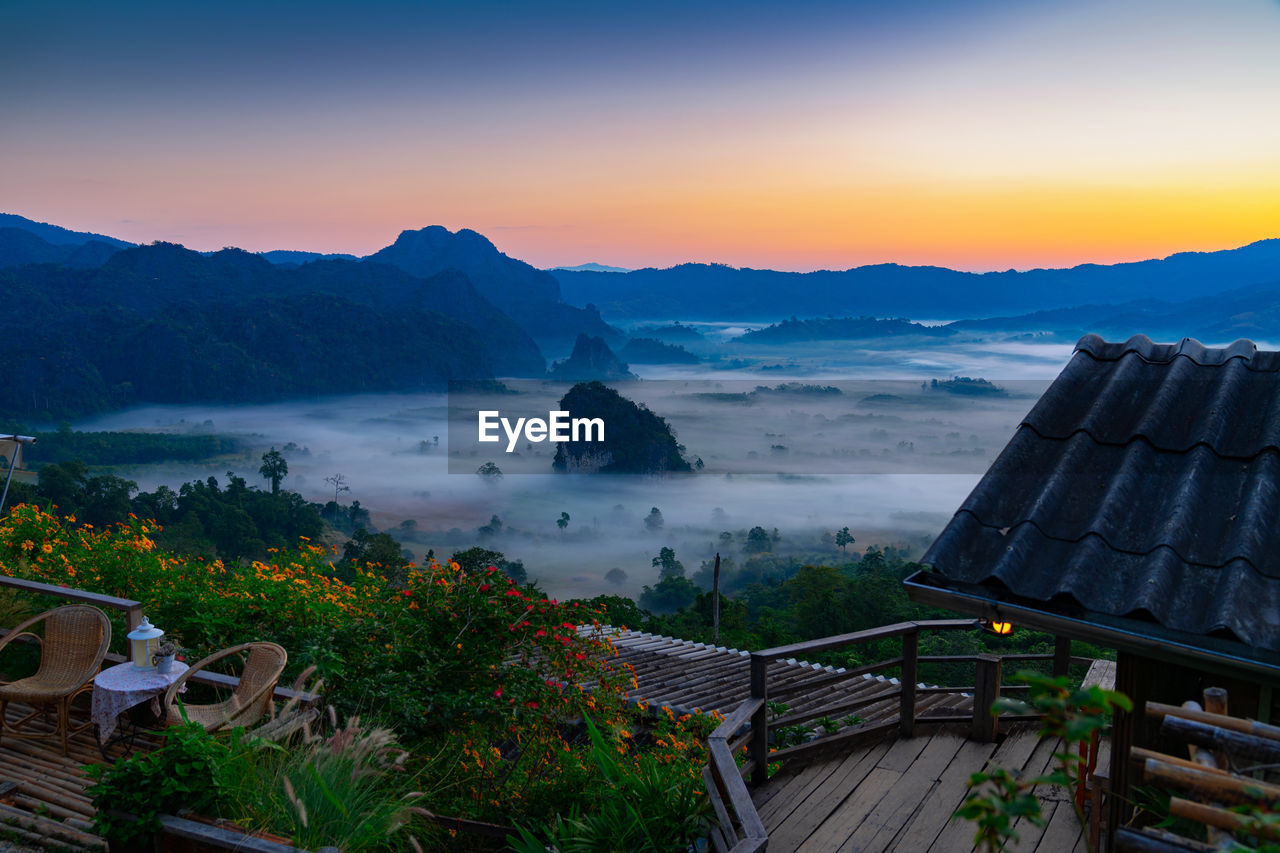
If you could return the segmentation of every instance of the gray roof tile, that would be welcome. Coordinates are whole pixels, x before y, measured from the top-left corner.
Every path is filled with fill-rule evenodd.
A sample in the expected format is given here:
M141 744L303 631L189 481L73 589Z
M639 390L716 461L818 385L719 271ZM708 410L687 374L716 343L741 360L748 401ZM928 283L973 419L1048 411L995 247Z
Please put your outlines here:
M1188 339L1176 345L1156 345L1140 335L1120 345L1089 335L1081 339L1071 361L1020 425L1012 439L922 560L947 580L984 585L1043 602L1068 600L1097 613L1152 619L1165 627L1197 634L1225 634L1262 648L1280 652L1280 352L1260 352L1247 340L1214 350Z

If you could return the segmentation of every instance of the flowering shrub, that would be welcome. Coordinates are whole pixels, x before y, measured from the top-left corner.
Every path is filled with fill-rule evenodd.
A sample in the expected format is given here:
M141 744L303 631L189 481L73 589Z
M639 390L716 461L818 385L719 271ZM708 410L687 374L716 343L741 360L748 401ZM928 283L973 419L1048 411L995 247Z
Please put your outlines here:
M154 548L155 523L137 519L102 531L20 505L0 524L0 572L141 601L150 620L180 637L196 656L249 640L273 640L289 649L291 673L313 662L324 680L327 700L345 712L376 716L398 730L429 783L419 804L435 812L511 823L528 819L544 821L566 809L603 781L582 721L592 719L630 769L668 764L699 787L704 754L696 730L712 720L661 714L648 735L638 734L640 720L624 699L635 678L628 669L609 666L613 646L607 637L578 627L594 625L598 614L581 604L552 601L531 585L519 586L495 568L467 573L456 563L413 566L393 585L376 565L357 565L348 583L335 578L331 551L305 540L295 549L277 552L270 563L234 564L169 555ZM112 614L117 638L125 634L119 616Z

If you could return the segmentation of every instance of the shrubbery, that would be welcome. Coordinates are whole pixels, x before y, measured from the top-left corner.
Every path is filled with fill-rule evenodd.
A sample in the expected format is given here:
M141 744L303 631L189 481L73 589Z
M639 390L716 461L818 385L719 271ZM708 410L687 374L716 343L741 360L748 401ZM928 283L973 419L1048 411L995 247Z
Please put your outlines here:
M634 684L632 672L609 667L612 645L607 637L578 627L592 625L599 615L587 605L550 600L533 585L519 585L496 568L468 572L456 563L410 566L397 586L376 566L355 564L348 582L336 579L334 551L304 541L298 546L244 566L168 555L155 548L156 524L137 519L101 530L22 505L0 524L0 572L140 600L150 620L182 640L196 655L250 640L273 640L288 648L291 662L284 680L311 663L324 679L326 700L345 713L361 713L392 725L412 754L411 769L423 783L419 805L436 813L547 827L576 806L588 814L594 805L582 793L605 785L604 770L592 758L584 721L592 720L623 763L639 772L643 762L659 762L697 788L704 757L693 730L714 724L709 718L664 721L667 737L642 736L646 716L627 705L624 692ZM123 621L113 613L115 637L124 637Z

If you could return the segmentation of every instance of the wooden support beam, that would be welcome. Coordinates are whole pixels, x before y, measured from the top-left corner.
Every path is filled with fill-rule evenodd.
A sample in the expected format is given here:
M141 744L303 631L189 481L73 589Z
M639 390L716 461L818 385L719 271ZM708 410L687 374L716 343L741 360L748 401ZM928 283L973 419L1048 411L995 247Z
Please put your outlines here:
M761 703L752 715L751 720L753 737L751 743L749 755L755 766L752 775L752 784L756 786L763 785L768 779L769 744L768 731L768 707L767 670L770 659L758 654L752 654L750 662L750 682L751 698Z
M1052 673L1055 678L1068 675L1071 661L1071 638L1063 636L1055 636L1055 649L1053 655L1053 666Z
M994 742L998 731L998 720L991 712L991 707L1000 695L1001 666L1002 662L1000 656L988 654L980 654L977 661L972 722L972 738L980 742Z
M919 634L918 629L902 635L902 655L900 711L900 734L904 737L911 737L914 731L917 679L917 663Z

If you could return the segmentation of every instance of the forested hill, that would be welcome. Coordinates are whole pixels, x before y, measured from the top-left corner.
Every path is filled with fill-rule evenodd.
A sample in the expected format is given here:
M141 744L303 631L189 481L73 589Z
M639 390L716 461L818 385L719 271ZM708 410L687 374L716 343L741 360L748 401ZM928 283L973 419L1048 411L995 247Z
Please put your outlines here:
M370 261L394 265L414 275L429 276L447 269L456 269L465 273L481 294L520 323L524 329L539 340L567 350L579 334L600 337L615 343L622 343L621 334L604 322L594 307L578 308L562 300L559 282L550 274L501 252L483 235L468 229L451 232L440 226L403 231L393 244L366 258Z
M542 375L546 364L536 344L517 324L477 293L465 276L453 270L424 280L386 265L332 260L284 269L241 250L225 250L206 256L169 243L120 250L95 269L76 269L44 263L0 269L0 285L11 306L0 318L0 367L7 380L0 388L0 414L27 419L70 417L145 402L258 402L312 394L418 390L441 387L447 379Z
M38 222L14 214L0 213L0 228L10 228L23 230L35 235L43 241L53 245L62 245L77 246L92 242L102 243L117 248L127 248L135 244L109 236L88 232L79 232L43 222Z
M1273 238L1228 251L1180 253L1161 259L1111 265L1087 264L1065 269L971 273L942 268L880 264L839 271L796 273L702 264L685 264L667 269L646 269L625 273L554 271L565 299L578 304L593 302L609 318L679 317L688 320L772 320L781 315L816 316L864 315L937 319L1014 314L1083 305L1145 300L1179 301L1277 280L1280 275L1280 240Z

